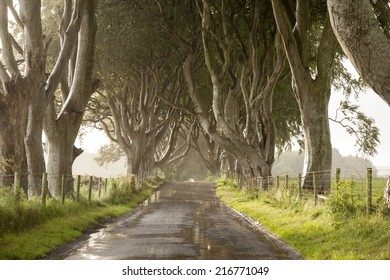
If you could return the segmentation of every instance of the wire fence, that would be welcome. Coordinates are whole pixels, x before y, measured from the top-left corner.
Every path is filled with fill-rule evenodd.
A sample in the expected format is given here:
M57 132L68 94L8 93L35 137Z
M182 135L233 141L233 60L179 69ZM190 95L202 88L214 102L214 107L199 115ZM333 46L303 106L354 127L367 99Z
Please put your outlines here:
M119 180L126 183L129 187L129 191L136 191L140 190L146 181L153 177L159 176L158 171L148 171L126 177L116 178L106 178L87 175L83 175L49 174L45 173L41 174L21 173L16 173L12 175L0 175L0 198L5 195L6 192L11 193L18 199L23 196L30 198L39 198L44 206L48 198L60 199L63 205L67 197L78 202L82 198L91 201L98 201L103 199L107 196L109 189L115 180ZM1 198L0 200L0 207L3 206Z
M301 174L294 175L276 176L263 177L246 175L233 171L227 171L224 175L228 178L234 180L235 184L241 188L250 191L261 191L273 189L294 189L298 192L312 193L316 205L322 200L326 200L331 193L337 193L341 182L346 181L353 182L353 187L349 190L356 199L367 204L367 211L371 211L373 204L379 201L384 197L386 192L390 192L390 170L381 170L381 174L387 174L387 176L376 176L376 173L373 174L372 167L365 170L342 170L338 168L333 172L330 170L312 172L303 177ZM388 202L390 208L390 202Z

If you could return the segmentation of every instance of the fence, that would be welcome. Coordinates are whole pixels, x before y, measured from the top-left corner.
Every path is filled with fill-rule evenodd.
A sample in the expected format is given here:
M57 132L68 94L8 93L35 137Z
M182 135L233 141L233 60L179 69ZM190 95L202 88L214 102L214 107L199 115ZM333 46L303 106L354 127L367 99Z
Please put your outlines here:
M342 169L337 168L333 174L330 170L324 171L311 172L305 176L300 175L294 176L288 175L282 176L262 177L245 175L238 172L228 171L223 175L233 180L241 189L254 190L265 190L275 188L283 188L287 189L296 188L297 193L305 192L311 194L314 200L316 206L321 200L326 200L329 194L333 192L337 192L341 180L352 180L354 183L354 188L350 190L357 199L365 202L368 214L373 210L373 203L383 196L388 178L382 177L374 177L372 168L368 168L364 170L345 170L347 175L343 175ZM388 169L386 174L390 174Z
M106 178L91 176L84 176L78 175L74 176L70 175L56 175L44 173L42 174L21 174L16 172L14 175L0 175L0 187L4 188L13 189L14 195L18 200L22 190L32 198L31 191L36 197L38 193L42 205L45 206L48 196L52 195L56 198L61 200L64 205L66 196L70 196L74 200L79 201L81 196L85 197L88 201L99 200L107 194L109 184L109 180L116 180L113 178ZM147 179L154 175L157 176L157 172L153 174L150 172L143 172L138 175L132 175L126 178L122 178L132 189L136 190L140 189ZM51 193L48 188L49 185L55 186L55 190ZM59 193L54 191L56 190L60 191Z

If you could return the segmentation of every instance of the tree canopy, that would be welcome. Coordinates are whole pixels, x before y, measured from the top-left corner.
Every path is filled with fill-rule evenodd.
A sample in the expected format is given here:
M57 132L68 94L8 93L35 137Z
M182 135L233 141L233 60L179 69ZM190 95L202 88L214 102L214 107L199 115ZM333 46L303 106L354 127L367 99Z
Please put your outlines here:
M104 130L113 143L101 149L100 162L104 163L125 155L129 173L141 173L154 168L179 170L186 155L196 153L206 169L213 174L228 169L258 176L271 176L276 156L285 152L298 143L304 151L303 174L330 169L332 162L329 121L337 122L356 138L356 144L364 155L374 155L379 141L379 132L371 118L361 113L358 106L348 103L348 95L364 88L363 81L353 78L342 63L348 56L366 82L388 103L389 85L389 7L385 0L334 1L310 0L285 1L277 0L256 1L204 0L189 1L155 0L106 0L20 1L0 0L0 179L16 171L28 174L49 173L49 187L53 197L59 194L59 174L71 175L73 161L83 151L74 145L82 124ZM342 102L336 116L327 116L332 87L345 93L346 100ZM27 184L31 196L39 194L41 184L30 175ZM320 179L326 189L331 178L327 175ZM304 179L303 186L311 189L310 179ZM46 136L46 150L42 144L43 130Z

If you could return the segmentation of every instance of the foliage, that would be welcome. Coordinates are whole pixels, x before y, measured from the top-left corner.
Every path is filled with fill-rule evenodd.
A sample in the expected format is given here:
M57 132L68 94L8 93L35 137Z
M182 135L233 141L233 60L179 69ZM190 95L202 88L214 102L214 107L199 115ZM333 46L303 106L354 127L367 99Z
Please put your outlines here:
M122 180L112 180L111 185L110 191L108 195L107 200L110 204L115 204L113 205L121 204L125 203L131 200L131 199L134 194L134 190L132 186L131 186L129 182L125 182Z
M356 197L355 191L356 187L356 183L353 179L345 181L341 179L336 188L337 191L332 193L328 198L325 203L328 214L329 213L335 217L340 218L348 218L356 215L358 209L359 203Z
M304 194L298 191L298 187L293 184L287 188L283 187L279 189L274 188L267 191L261 198L264 203L273 207L283 209L288 209L292 211L298 211L302 210L304 206L307 202L307 199L303 199Z
M22 193L16 198L12 188L0 187L0 237L7 233L16 233L24 231L53 219L56 219L60 217L76 215L80 212L88 211L97 207L107 207L110 205L116 205L125 204L138 200L140 196L146 196L150 195L154 188L162 182L161 178L152 181L152 185L147 185L139 191L135 192L128 182L123 179L117 179L112 181L106 197L99 201L89 202L84 196L80 195L80 201L68 200L63 205L60 200L51 199L47 200L45 208L43 207L38 197L32 200L27 200L26 195Z
M0 188L0 237L7 233L17 233L31 228L52 219L69 215L73 215L75 213L81 211L81 212L91 207L96 207L97 203L90 204L84 199L77 203L74 201L67 201L67 205L63 205L60 201L54 200L48 200L46 207L42 207L41 202L36 199L34 200L27 200L26 197L20 196L16 198L12 190L8 188Z
M350 177L352 175L356 175L357 172L365 174L368 167L373 167L372 162L367 159L353 155L344 156L340 154L339 150L333 147L332 154L332 170L335 170L337 168L341 168L342 176L346 177ZM273 166L273 174L281 176L287 175L291 175L296 176L302 172L302 168L304 161L304 155L298 152L294 151L288 151L281 154L276 160ZM374 177L377 171L374 167L373 171Z
M293 207L287 205L294 205L294 200L287 197L277 199L277 203L268 203L267 193L261 193L259 198L250 200L241 198L247 195L227 180L217 180L217 196L231 207L249 216L271 231L293 247L300 251L306 259L332 260L339 259L362 259L366 260L377 259L390 259L390 240L389 236L390 222L387 215L380 214L369 216L358 215L350 219L344 219L340 222L336 222L330 215L325 215L327 209L321 204L314 207L310 199L305 199L306 203ZM293 204L286 203L290 200Z
M344 127L349 134L355 137L356 141L355 145L358 149L363 155L373 156L377 153L376 149L380 142L379 137L380 136L379 129L375 125L374 119L370 118L360 111L358 105L351 104L347 101L342 101L337 111L334 119L331 118L329 119L340 124ZM341 119L338 118L338 113L341 112Z
M95 160L99 165L100 166L104 166L110 163L114 163L120 160L124 155L123 150L121 150L119 146L116 143L110 142L110 144L101 146L98 152L98 156L94 158Z
M118 216L129 211L143 201L154 192L155 188L164 181L160 178L156 178L151 180L148 184L144 184L142 189L137 192L126 193L126 199L119 198L119 193L123 194L126 187L126 183L120 180L113 181L113 189L107 199L97 202L88 202L85 198L81 197L79 202L67 200L64 205L57 201L52 199L47 201L46 207L42 207L39 201L33 200L27 200L24 196L19 200L15 199L11 189L0 187L0 259L32 259L41 258L60 245L70 241L80 236L85 229L102 222L102 220ZM109 200L113 197L120 199L121 205L118 200L114 201L115 205L111 204Z
M4 159L0 158L0 171L6 172L5 171L8 169L12 168L13 164L13 160L11 159Z

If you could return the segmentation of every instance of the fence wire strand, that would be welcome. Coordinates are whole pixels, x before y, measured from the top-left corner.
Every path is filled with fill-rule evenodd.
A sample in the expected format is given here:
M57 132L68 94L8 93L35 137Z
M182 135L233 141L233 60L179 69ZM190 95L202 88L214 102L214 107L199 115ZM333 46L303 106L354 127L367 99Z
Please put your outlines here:
M333 172L330 170L311 172L303 176L300 174L294 175L276 176L268 177L252 176L233 171L227 171L223 175L234 181L236 185L242 189L262 191L274 188L296 188L299 190L306 190L314 192L316 199L320 198L325 199L332 193L337 193L339 184L345 181L353 182L353 194L356 198L369 204L384 197L387 185L390 181L390 169L381 169L379 173L383 176L378 176L378 170L369 168L365 170L347 169L337 169Z

